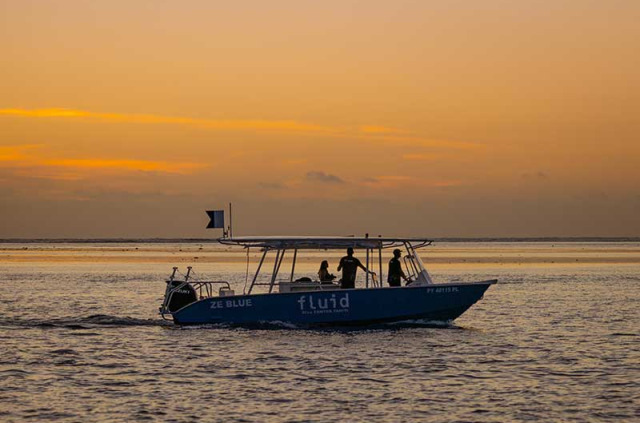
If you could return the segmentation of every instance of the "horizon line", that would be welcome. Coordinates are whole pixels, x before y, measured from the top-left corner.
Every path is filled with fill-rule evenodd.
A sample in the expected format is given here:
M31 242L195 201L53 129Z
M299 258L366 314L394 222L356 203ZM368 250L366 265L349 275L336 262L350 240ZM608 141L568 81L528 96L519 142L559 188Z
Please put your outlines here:
M169 243L178 241L186 243L216 243L218 238L178 237L154 237L136 238L112 237L80 238L69 237L65 238L44 238L32 237L30 238L0 238L0 244L17 243ZM640 242L640 236L539 236L537 237L430 237L435 242Z

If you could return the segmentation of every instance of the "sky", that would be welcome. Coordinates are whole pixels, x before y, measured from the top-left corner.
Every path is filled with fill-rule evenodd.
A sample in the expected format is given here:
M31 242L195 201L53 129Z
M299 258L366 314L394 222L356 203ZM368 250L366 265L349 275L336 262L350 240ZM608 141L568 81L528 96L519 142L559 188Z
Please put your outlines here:
M439 1L134 1L0 1L0 238L86 238L217 237L221 233L206 229L206 209L220 209L232 202L235 235L363 235L451 237L640 236L640 4L637 0Z

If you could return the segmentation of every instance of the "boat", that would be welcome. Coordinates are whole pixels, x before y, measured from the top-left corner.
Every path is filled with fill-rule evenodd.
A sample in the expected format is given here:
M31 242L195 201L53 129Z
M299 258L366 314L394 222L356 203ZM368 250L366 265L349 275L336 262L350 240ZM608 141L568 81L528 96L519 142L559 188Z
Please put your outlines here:
M420 238L354 237L230 237L226 234L216 241L224 245L239 246L246 248L248 261L250 249L258 249L262 254L255 273L246 283L242 293L236 293L227 280L198 280L190 266L184 276L180 276L176 267L166 282L165 296L160 311L162 317L180 325L218 324L248 326L270 324L292 325L296 327L361 326L402 322L450 323L481 299L490 286L497 283L497 279L474 282L458 282L434 283L417 250L433 245L433 240ZM342 289L339 283L323 281L296 274L297 253L306 250L345 250L352 247L364 261L363 265L370 270L355 288ZM401 249L400 261L408 282L403 286L391 287L384 283L383 254L390 250ZM287 256L287 270L281 267Z

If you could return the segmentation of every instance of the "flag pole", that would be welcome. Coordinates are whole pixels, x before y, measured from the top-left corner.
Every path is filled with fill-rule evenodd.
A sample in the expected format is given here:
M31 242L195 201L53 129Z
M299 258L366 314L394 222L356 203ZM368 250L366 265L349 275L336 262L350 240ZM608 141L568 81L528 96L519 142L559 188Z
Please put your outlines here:
M232 205L230 201L229 206L229 235L231 239L233 238L232 229Z

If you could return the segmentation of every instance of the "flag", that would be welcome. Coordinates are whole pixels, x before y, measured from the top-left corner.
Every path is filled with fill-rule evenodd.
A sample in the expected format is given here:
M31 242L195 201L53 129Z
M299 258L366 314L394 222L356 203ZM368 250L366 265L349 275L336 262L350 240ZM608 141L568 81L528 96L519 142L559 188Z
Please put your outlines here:
M210 219L210 221L207 226L207 229L214 228L224 228L224 210L216 210L212 211L206 211L206 212Z

